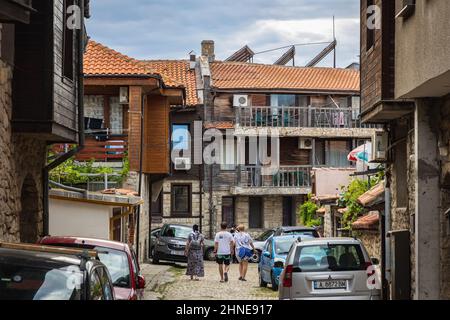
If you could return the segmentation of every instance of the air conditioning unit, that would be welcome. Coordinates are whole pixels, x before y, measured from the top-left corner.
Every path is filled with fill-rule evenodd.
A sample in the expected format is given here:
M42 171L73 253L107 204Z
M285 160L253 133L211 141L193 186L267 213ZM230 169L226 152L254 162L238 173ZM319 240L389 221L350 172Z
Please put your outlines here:
M234 95L233 102L233 106L236 107L248 107L249 105L249 99L248 95Z
M374 163L383 163L387 161L388 159L388 133L386 132L376 132L373 137L372 142L372 158L371 162Z
M122 104L128 104L129 102L129 94L128 87L120 87L119 99L119 103Z
M175 158L175 170L180 171L189 171L191 168L191 159L189 158Z
M306 150L312 150L313 148L313 139L309 138L300 138L299 141L299 149Z

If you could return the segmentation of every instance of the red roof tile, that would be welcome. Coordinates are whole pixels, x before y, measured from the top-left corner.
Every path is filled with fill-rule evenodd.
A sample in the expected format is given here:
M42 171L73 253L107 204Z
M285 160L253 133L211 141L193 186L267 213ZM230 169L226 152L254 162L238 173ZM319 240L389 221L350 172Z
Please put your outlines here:
M189 61L185 60L151 60L147 61L143 61L143 63L155 71L166 75L175 81L183 85L186 89L186 106L194 106L198 104L197 89L196 77L195 70L191 70Z
M358 201L362 206L366 207L371 206L377 203L378 202L382 202L384 199L384 194L385 190L384 183L382 182L375 186L371 189L362 195L358 198Z
M86 52L84 56L84 75L89 76L141 76L145 75L150 76L155 75L161 77L165 85L171 87L182 87L182 85L165 74L157 72L138 60L129 57L94 41L90 40L88 44Z
M352 225L352 229L357 230L377 230L380 218L380 215L378 211L373 211L355 221Z
M211 63L212 79L212 84L214 88L221 89L235 90L244 89L290 91L346 92L351 93L358 93L360 88L360 74L358 70L349 69L327 68L312 68L257 64L240 62L217 62Z

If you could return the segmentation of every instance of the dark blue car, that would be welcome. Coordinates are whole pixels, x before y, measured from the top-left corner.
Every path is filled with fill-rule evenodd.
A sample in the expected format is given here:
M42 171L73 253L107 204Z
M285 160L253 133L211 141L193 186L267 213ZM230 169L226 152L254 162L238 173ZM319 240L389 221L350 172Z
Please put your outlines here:
M285 236L278 236L272 237L267 240L262 253L259 265L259 282L261 287L266 287L270 283L274 291L278 290L280 276L284 268L285 261L292 245L299 237L299 235L289 235ZM312 236L300 236L303 238L309 237L310 238L315 238Z

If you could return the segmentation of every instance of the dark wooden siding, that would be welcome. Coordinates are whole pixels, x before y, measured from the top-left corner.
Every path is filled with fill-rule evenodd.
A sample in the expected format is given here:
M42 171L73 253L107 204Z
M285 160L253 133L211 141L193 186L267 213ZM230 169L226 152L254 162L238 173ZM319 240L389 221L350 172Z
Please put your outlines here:
M76 73L78 61L78 52L74 52L74 56L73 67L75 71L74 76L75 81L72 81L63 77L63 57L64 39L63 35L64 31L66 18L64 11L64 0L54 0L54 22L53 26L54 38L54 71L55 75L54 80L54 121L58 124L66 128L75 132L78 130L77 123L77 98L76 94L77 90L77 82L78 74ZM66 39L66 41L72 41L74 44L74 51L77 51L75 32L74 33L74 39Z
M394 99L394 60L395 54L394 50L395 32L395 21L394 17L395 11L395 1L387 0L374 0L374 4L380 7L382 11L382 15L381 30L375 30L375 42L372 49L367 48L367 20L366 15L367 11L367 0L361 0L361 96L361 111L364 112L370 109L373 105L382 100Z

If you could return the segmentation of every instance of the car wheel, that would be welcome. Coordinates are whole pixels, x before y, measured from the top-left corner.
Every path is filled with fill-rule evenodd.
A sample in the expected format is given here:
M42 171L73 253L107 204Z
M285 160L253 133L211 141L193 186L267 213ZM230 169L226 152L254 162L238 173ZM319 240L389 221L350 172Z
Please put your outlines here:
M278 285L274 276L272 272L271 274L271 282L272 290L274 291L278 291Z
M261 253L257 250L255 254L250 258L250 262L253 263L259 263L260 261Z
M206 251L205 256L206 260L211 261L215 261L215 259L214 248L208 248Z
M265 288L267 287L267 283L262 279L262 275L260 272L259 277L259 285L261 288Z

